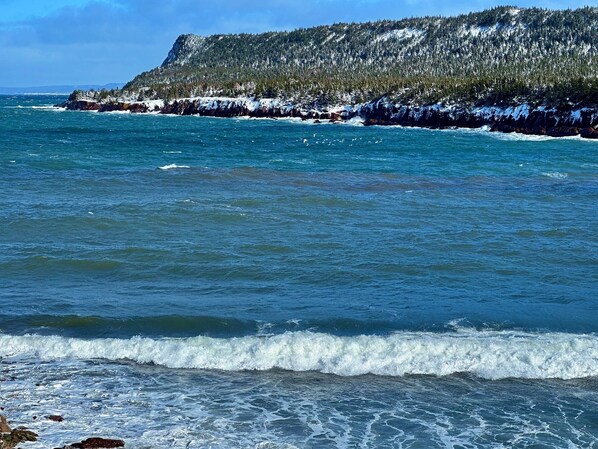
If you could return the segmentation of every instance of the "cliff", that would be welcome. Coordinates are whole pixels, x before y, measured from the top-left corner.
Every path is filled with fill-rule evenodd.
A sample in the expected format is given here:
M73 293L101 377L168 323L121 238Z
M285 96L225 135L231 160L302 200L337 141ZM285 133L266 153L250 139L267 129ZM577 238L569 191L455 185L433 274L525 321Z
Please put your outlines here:
M320 121L339 122L357 119L367 126L378 125L395 125L432 128L432 129L489 127L489 131L512 132L559 137L580 135L585 138L598 138L598 108L583 108L574 110L550 108L542 106L535 107L525 104L515 107L504 107L490 106L470 107L438 104L419 106L411 106L393 102L385 97L364 104L324 107L318 104L306 105L277 99L225 98L204 97L200 98L169 101L125 102L113 102L99 103L92 100L71 100L59 106L72 110L82 110L103 112L126 111L133 113L146 113L224 117L282 118L286 117Z

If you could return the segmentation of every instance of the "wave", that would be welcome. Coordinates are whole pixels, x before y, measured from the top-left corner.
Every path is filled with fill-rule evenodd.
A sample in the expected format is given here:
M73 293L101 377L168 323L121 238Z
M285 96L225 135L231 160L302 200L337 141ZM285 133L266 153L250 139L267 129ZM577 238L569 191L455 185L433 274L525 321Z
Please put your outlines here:
M2 106L2 109L27 109L36 110L57 111L64 111L67 109L59 107L58 107L51 105L41 105L29 106L17 105L15 106Z
M142 364L153 364L171 368L204 369L234 371L282 369L292 371L312 371L343 376L355 376L369 374L386 376L427 375L444 376L459 373L467 373L486 379L521 378L534 379L572 379L598 376L598 336L590 334L582 335L559 333L530 333L507 331L485 331L464 330L449 333L401 332L386 336L366 335L347 337L301 331L269 336L251 336L223 339L202 336L178 339L157 339L138 337L127 339L104 338L90 340L52 336L27 335L23 336L0 335L0 356L32 355L47 360L68 358L81 359L129 360Z
M169 165L166 165L158 167L158 169L163 170L182 169L188 169L191 167L187 165L167 164Z
M548 177L555 179L564 179L568 177L568 175L567 173L555 172L543 172L542 175Z
M64 109L64 108L59 107L52 105L43 105L39 106L30 106L31 109L44 110L56 110L60 111Z

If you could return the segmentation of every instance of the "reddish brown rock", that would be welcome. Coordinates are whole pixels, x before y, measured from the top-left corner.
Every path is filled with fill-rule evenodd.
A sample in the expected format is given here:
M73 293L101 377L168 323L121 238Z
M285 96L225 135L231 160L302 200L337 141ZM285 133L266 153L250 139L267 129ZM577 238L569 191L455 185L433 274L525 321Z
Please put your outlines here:
M337 122L342 120L342 118L340 114L336 113L331 113L329 118L330 122Z
M124 447L124 441L116 439L108 439L96 437L92 437L94 438L89 438L79 443L72 444L71 447L79 449L110 449L115 448Z
M586 127L588 128L581 128L580 131L580 135L585 138L596 139L598 139L598 129L590 127Z
M547 135L554 137L563 137L574 136L579 135L579 130L577 127L569 126L559 126L557 127L552 127L547 129Z
M56 422L60 422L64 421L64 418L62 416L58 415L50 415L46 417L49 420Z
M129 105L128 110L132 113L147 113L148 111L148 107L144 104L138 103L134 103Z
M10 426L9 426L6 418L2 415L0 415L0 433L9 433L12 431L11 430Z
M82 100L76 101L68 101L63 105L69 110L95 111L99 111L101 108L99 104L95 102Z

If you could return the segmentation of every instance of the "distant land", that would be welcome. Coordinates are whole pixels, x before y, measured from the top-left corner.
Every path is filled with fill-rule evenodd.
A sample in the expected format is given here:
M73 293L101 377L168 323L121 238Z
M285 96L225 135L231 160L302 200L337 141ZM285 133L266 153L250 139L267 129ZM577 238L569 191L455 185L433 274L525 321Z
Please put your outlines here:
M0 95L48 94L69 94L76 90L85 90L118 89L122 88L125 83L111 83L103 85L91 85L87 84L83 85L60 85L40 86L18 87L0 87Z
M367 125L398 125L437 128L486 126L495 131L598 138L598 7L588 7L572 10L553 10L505 6L454 17L429 17L322 26L286 32L200 36L189 34L180 36L161 66L139 75L120 89L76 90L62 106L69 109L214 116L285 117L333 121L360 120Z

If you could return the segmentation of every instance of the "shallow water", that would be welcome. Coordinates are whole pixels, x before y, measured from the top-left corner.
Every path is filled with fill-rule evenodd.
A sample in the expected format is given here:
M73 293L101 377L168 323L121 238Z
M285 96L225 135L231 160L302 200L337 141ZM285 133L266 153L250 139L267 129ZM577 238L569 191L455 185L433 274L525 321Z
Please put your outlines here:
M580 139L554 139L471 131L451 131L312 124L286 120L257 120L70 112L40 107L60 101L54 97L0 97L0 341L1 399L11 422L21 422L40 432L43 439L26 447L54 447L94 434L124 437L128 447L385 447L432 448L595 447L598 436L598 301L598 143ZM32 415L64 414L61 424L32 420Z

